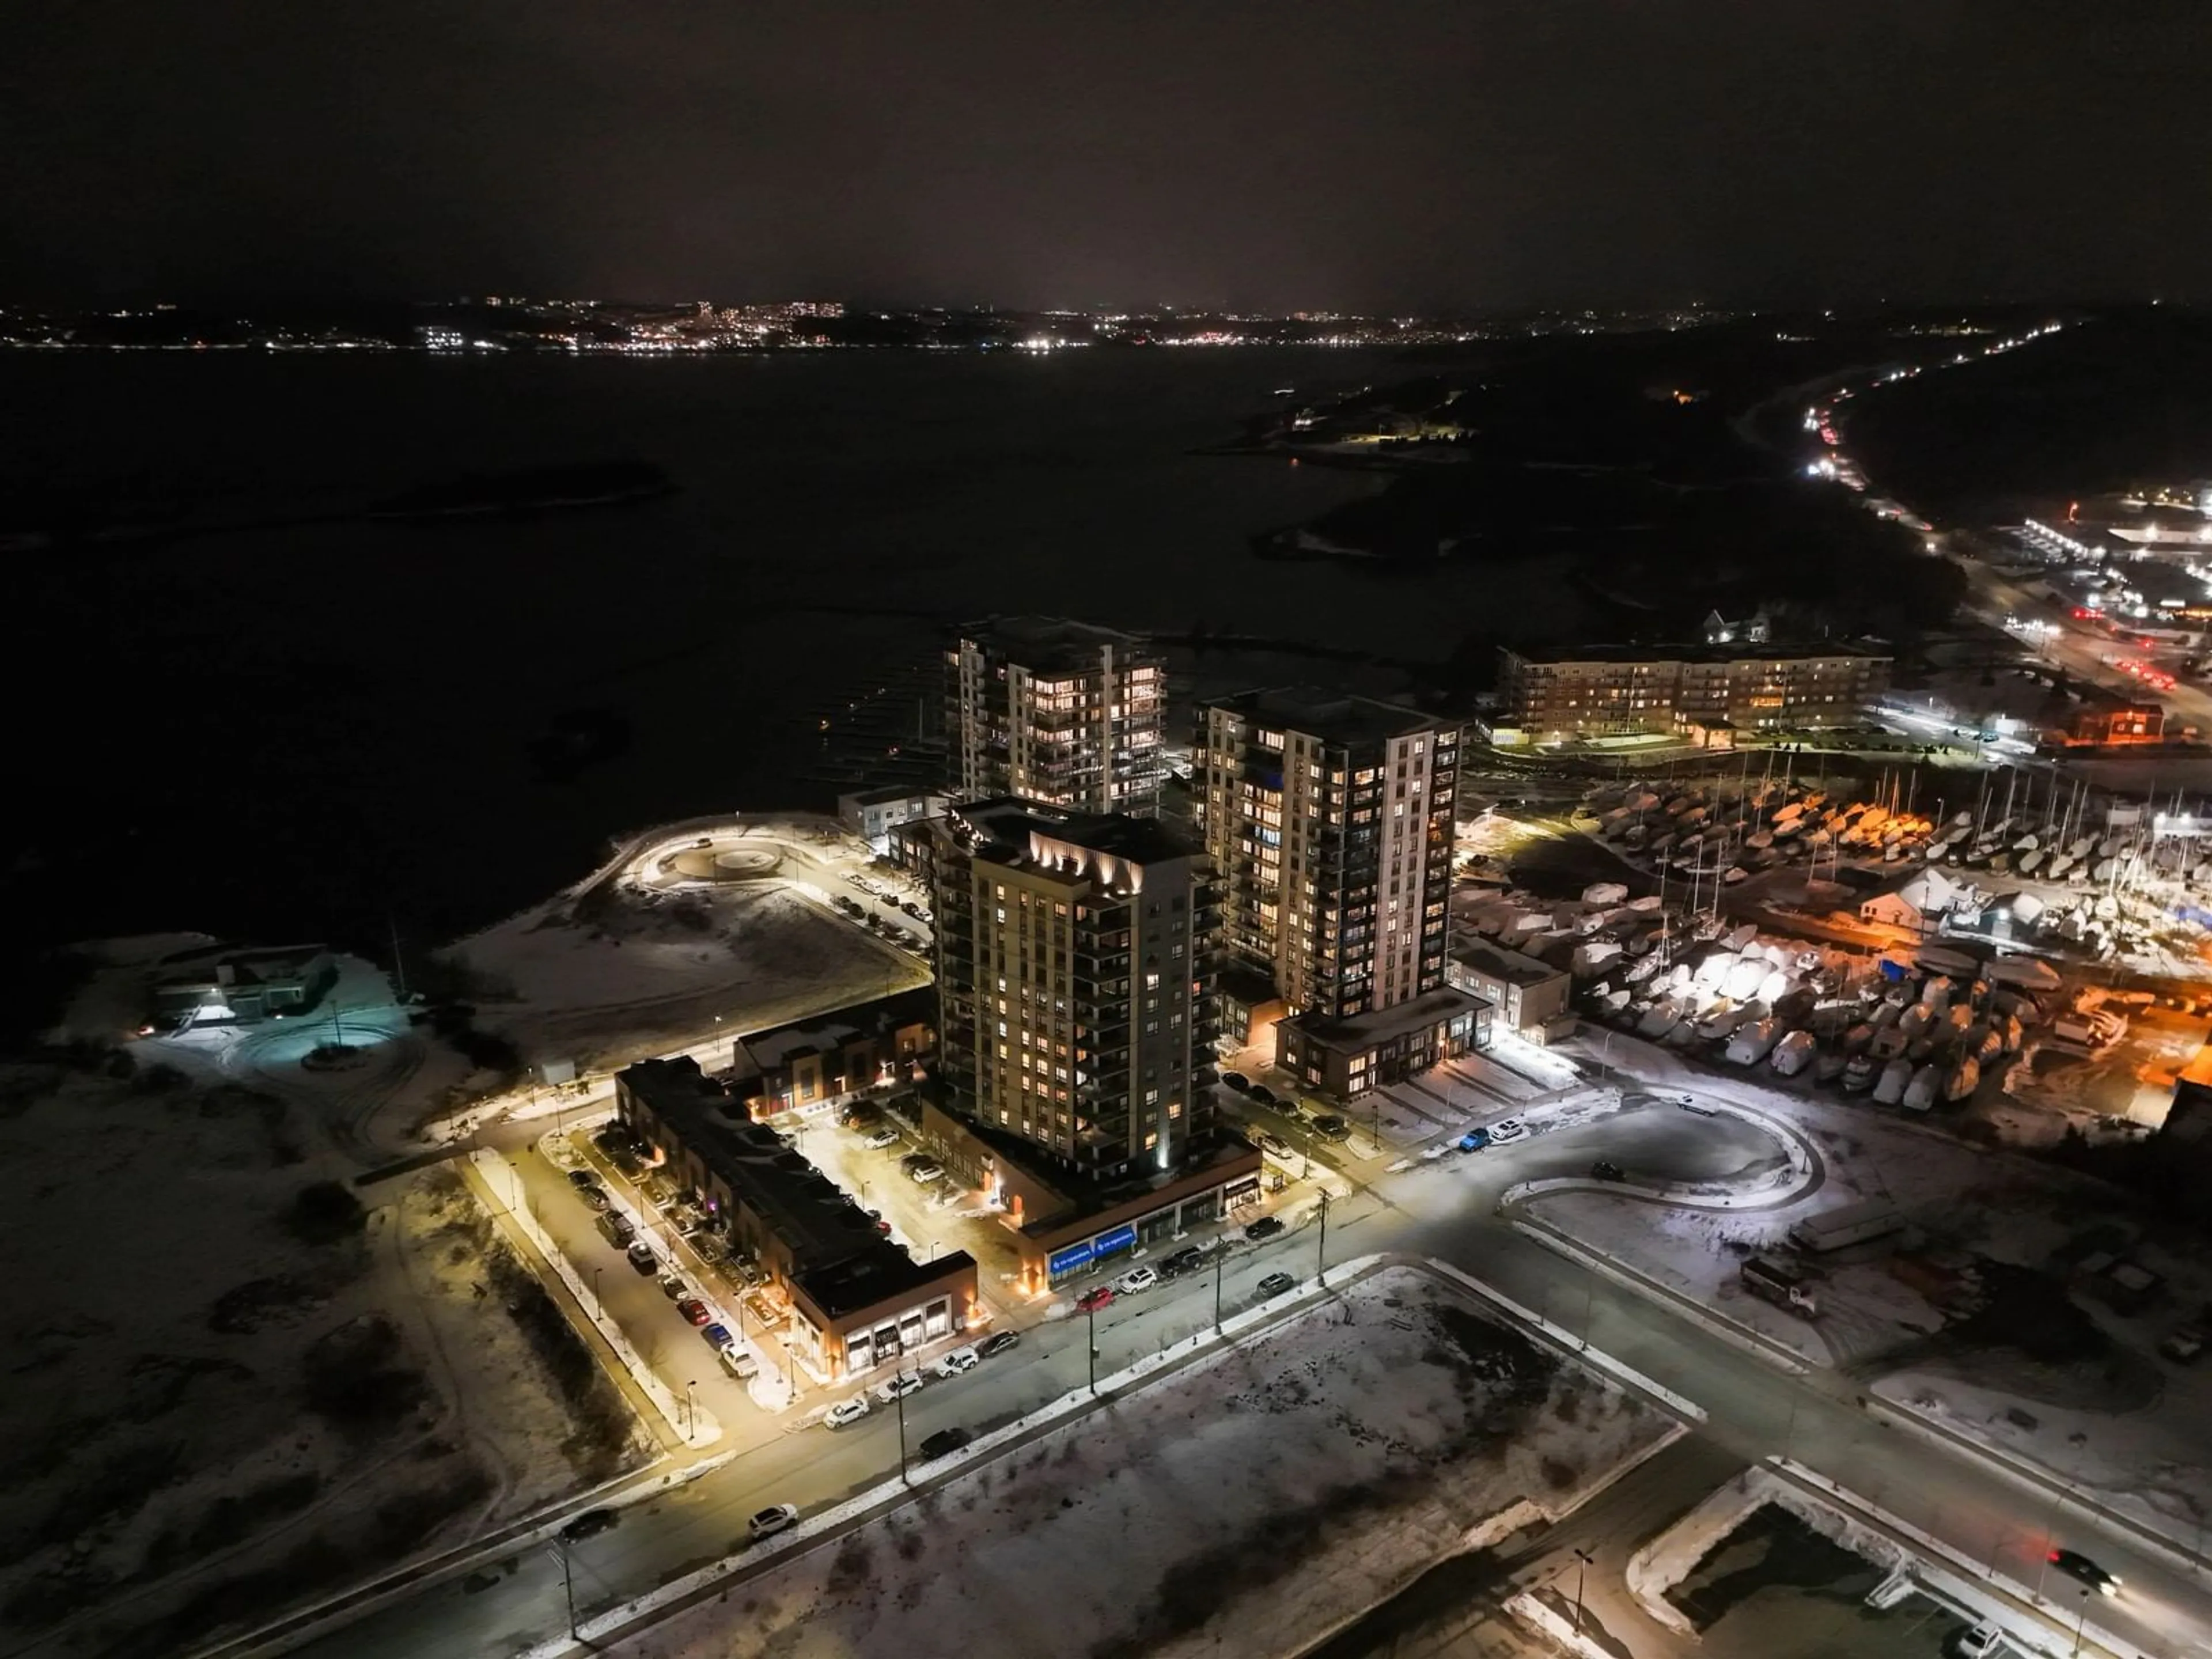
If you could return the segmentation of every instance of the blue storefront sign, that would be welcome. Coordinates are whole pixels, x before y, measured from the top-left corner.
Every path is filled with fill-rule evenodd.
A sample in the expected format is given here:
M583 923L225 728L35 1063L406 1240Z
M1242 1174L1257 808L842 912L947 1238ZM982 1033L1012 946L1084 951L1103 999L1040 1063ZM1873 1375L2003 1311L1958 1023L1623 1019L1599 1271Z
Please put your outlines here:
M1094 1244L1087 1240L1052 1253L1048 1259L1048 1276L1054 1279L1058 1279L1089 1264L1094 1259Z
M1137 1240L1137 1230L1133 1224L1127 1224L1098 1236L1092 1243L1092 1252L1095 1258L1101 1258L1133 1247Z

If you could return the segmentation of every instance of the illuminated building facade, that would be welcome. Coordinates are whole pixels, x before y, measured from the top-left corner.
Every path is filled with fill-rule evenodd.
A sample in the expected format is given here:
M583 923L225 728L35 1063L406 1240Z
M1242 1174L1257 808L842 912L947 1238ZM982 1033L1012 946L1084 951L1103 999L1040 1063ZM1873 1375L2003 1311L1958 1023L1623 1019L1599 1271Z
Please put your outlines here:
M1054 1164L1092 1179L1171 1170L1212 1131L1209 1097L1218 915L1210 866L1202 853L1148 818L1073 812L1010 797L957 805L947 815L896 832L933 889L942 1066L956 1111L988 1133L1021 1144Z
M1007 794L1076 811L1153 816L1164 773L1165 670L1159 655L1136 636L1063 618L1001 617L966 628L945 654L949 771L960 799L974 800Z
M1854 725L1888 688L1891 658L1850 650L1766 648L1752 654L1719 645L1673 647L1571 647L1557 652L1501 647L1502 723L1537 744L1565 738L1674 733L1691 726L1743 731L1819 729Z

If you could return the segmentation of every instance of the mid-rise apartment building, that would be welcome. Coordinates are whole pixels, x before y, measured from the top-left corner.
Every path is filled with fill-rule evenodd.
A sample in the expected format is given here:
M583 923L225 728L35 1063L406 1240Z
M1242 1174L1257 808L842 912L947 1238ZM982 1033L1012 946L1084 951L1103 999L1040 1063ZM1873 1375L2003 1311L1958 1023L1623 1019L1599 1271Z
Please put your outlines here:
M1026 617L995 619L964 629L945 655L949 780L963 800L1013 796L1073 811L1152 816L1164 773L1165 669L1159 655L1138 636L1066 619Z
M1076 812L1012 797L956 805L946 816L898 830L907 861L931 883L937 946L941 1065L956 1112L992 1135L1012 1139L1056 1165L1094 1179L1174 1169L1208 1133L1218 908L1206 855L1150 818Z
M1650 647L1572 647L1555 650L1501 648L1504 722L1533 741L1730 729L1739 731L1820 729L1855 724L1888 687L1891 658L1842 648L1767 647L1752 653L1733 645Z
M1277 1025L1277 1061L1311 1081L1350 1094L1418 1068L1474 1041L1475 1024L1457 994L1443 988L1460 726L1377 699L1276 689L1219 700L1203 708L1194 753L1194 812L1224 887L1224 944L1232 961L1269 975L1290 1016ZM1382 1013L1420 1002L1425 1011L1407 1030L1353 1053Z

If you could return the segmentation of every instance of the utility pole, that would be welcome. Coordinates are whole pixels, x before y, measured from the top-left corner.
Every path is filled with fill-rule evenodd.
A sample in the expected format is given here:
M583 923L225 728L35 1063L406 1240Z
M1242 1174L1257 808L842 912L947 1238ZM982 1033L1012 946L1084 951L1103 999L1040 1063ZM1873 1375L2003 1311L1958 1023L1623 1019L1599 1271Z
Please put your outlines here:
M1096 1363L1097 1356L1095 1322L1096 1304L1085 1308L1087 1328L1087 1346L1089 1363L1089 1382L1090 1391L1095 1399L1097 1395Z
M1327 1224L1330 1195L1325 1186L1321 1192L1319 1208L1320 1226L1317 1255L1316 1283L1325 1285Z

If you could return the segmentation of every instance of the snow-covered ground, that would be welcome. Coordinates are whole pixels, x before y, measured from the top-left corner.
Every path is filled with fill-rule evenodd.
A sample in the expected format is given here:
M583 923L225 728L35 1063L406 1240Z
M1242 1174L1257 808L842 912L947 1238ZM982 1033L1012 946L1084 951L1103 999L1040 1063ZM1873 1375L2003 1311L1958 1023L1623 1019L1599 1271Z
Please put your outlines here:
M1849 1364L1941 1327L1942 1315L1879 1261L1855 1260L1853 1254L1820 1264L1820 1318L1811 1322L1751 1295L1741 1285L1740 1269L1747 1255L1783 1248L1790 1224L1808 1215L1868 1199L1888 1199L1909 1216L1953 1212L1961 1198L2014 1174L2016 1166L1911 1124L1797 1097L1740 1078L1694 1072L1669 1056L1640 1043L1637 1048L1668 1063L1650 1066L1646 1080L1741 1106L1794 1127L1820 1163L1821 1182L1804 1196L1770 1207L1724 1211L1685 1208L1598 1193L1563 1193L1530 1200L1528 1213L1590 1249L1820 1364Z
M443 955L466 975L482 1024L514 1041L530 1060L612 1064L659 1052L720 1024L733 1036L927 983L928 969L918 957L873 937L810 896L789 878L773 876L758 880L656 892L614 883L589 903L549 903L453 945Z
M1155 1656L1289 1654L1389 1594L1520 1503L1554 1516L1675 1431L1669 1420L1591 1372L1526 1341L1430 1274L1403 1267L1382 1272L1291 1322L991 1461L891 1514L802 1553L613 1650L629 1659L720 1659L770 1653L789 1659L892 1650L910 1659L1064 1651L1068 1630L1085 1630L1091 1653Z
M352 1167L298 1099L229 1082L204 1085L27 1065L0 1071L0 1156L11 1281L0 1334L11 1374L0 1396L0 1474L9 1496L0 1530L0 1649L46 1632L61 1653L103 1651L124 1629L171 1651L215 1624L254 1619L526 1513L621 1461L574 1441L570 1413L550 1376L490 1287L479 1241L489 1231L449 1170L432 1170L374 1188L361 1226L320 1231L293 1207L311 1183L339 1184Z

